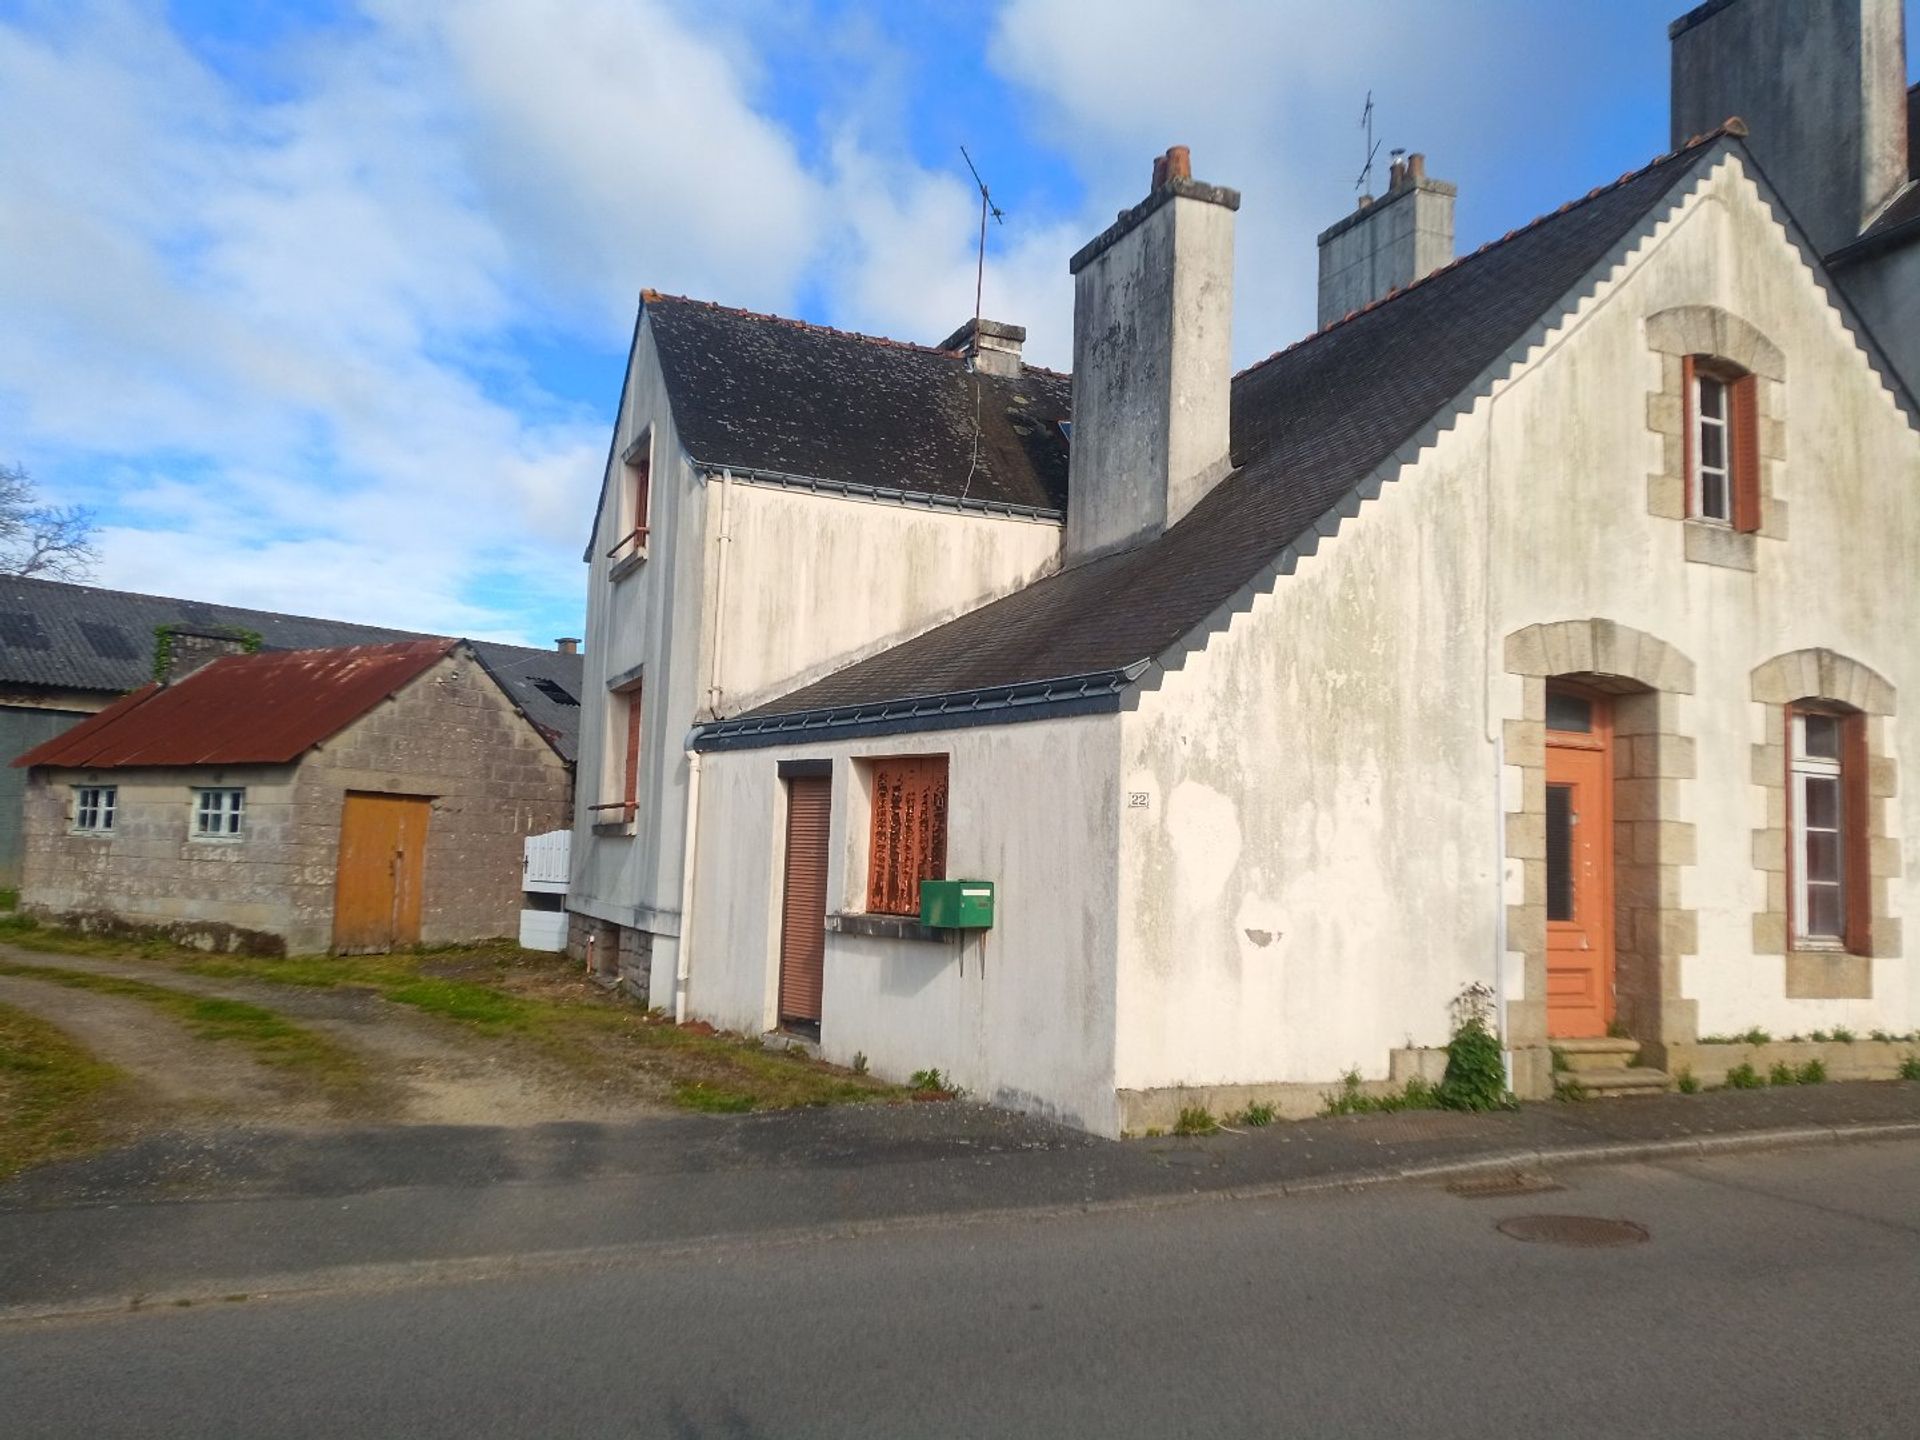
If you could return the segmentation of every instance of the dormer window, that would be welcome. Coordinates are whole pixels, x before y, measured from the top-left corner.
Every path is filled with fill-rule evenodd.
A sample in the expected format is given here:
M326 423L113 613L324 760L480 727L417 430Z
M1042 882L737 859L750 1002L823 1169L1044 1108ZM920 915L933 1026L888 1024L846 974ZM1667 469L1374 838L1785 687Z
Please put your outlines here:
M1745 532L1759 529L1760 517L1757 396L1753 377L1711 357L1687 357L1685 376L1688 518Z

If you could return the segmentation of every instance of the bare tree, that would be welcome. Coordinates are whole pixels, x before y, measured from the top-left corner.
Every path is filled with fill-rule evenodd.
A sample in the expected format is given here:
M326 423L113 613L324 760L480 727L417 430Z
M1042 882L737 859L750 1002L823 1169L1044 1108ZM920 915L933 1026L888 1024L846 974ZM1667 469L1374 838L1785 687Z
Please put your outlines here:
M78 581L89 578L99 558L94 539L98 529L91 511L79 506L53 506L42 504L36 486L25 467L0 464L0 574Z

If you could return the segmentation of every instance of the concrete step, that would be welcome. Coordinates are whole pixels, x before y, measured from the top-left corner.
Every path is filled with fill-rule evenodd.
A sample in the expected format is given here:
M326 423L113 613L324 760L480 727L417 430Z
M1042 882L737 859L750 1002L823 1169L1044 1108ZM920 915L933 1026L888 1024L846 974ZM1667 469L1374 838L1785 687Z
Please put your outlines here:
M1576 1072L1563 1072L1555 1076L1557 1084L1577 1084L1588 1098L1602 1098L1666 1093L1672 1081L1666 1072L1648 1067L1630 1067L1622 1069Z
M1568 1070L1581 1074L1623 1070L1630 1067L1640 1048L1639 1042L1630 1038L1596 1037L1583 1039L1565 1039L1550 1041L1551 1047L1560 1053Z

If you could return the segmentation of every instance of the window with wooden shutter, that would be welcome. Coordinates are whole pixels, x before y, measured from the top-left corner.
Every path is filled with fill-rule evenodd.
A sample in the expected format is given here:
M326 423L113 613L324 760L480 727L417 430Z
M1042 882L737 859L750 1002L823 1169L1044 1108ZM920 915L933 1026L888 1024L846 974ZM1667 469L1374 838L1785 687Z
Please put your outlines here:
M1688 485L1688 517L1726 525L1739 532L1757 532L1761 524L1761 463L1759 450L1758 385L1755 377L1709 356L1686 356L1682 362L1685 413L1683 427L1683 463Z
M645 557L650 531L650 434L630 449L622 468L623 482L617 505L618 522L622 532L620 539L607 552L607 557L616 562Z
M945 878L948 801L948 762L945 756L890 758L871 762L871 839L867 909L872 914L918 915L920 907L920 881Z
M606 757L600 783L603 802L589 807L598 824L631 825L636 818L642 758L643 706L642 683L637 681L626 688L607 695L606 745L601 753Z
M624 820L630 823L635 819L639 790L643 715L641 686L637 685L623 695L626 702L626 736L625 740L623 786Z
M1864 715L1797 706L1789 708L1789 871L1792 896L1792 944L1795 949L1842 948L1854 954L1871 954L1871 870L1868 814L1866 728Z

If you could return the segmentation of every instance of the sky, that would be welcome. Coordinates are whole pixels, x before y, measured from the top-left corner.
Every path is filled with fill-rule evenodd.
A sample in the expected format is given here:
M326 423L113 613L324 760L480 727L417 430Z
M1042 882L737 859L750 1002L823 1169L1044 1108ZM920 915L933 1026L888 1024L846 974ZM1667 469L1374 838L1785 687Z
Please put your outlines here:
M1196 178L1239 188L1234 355L1244 366L1313 329L1316 232L1352 209L1365 150L1358 118L1371 93L1380 148L1424 151L1430 175L1458 183L1457 246L1464 254L1666 149L1667 24L1685 0L1353 0L1182 0L357 0L0 0L0 462L27 466L50 501L91 506L100 521L100 585L536 645L583 631L586 541L640 290L645 287L930 344L972 315L978 198L959 150L968 147L1006 216L989 234L984 312L1029 327L1028 358L1065 370L1072 349L1069 255L1146 192L1152 157L1176 142L1191 146Z

